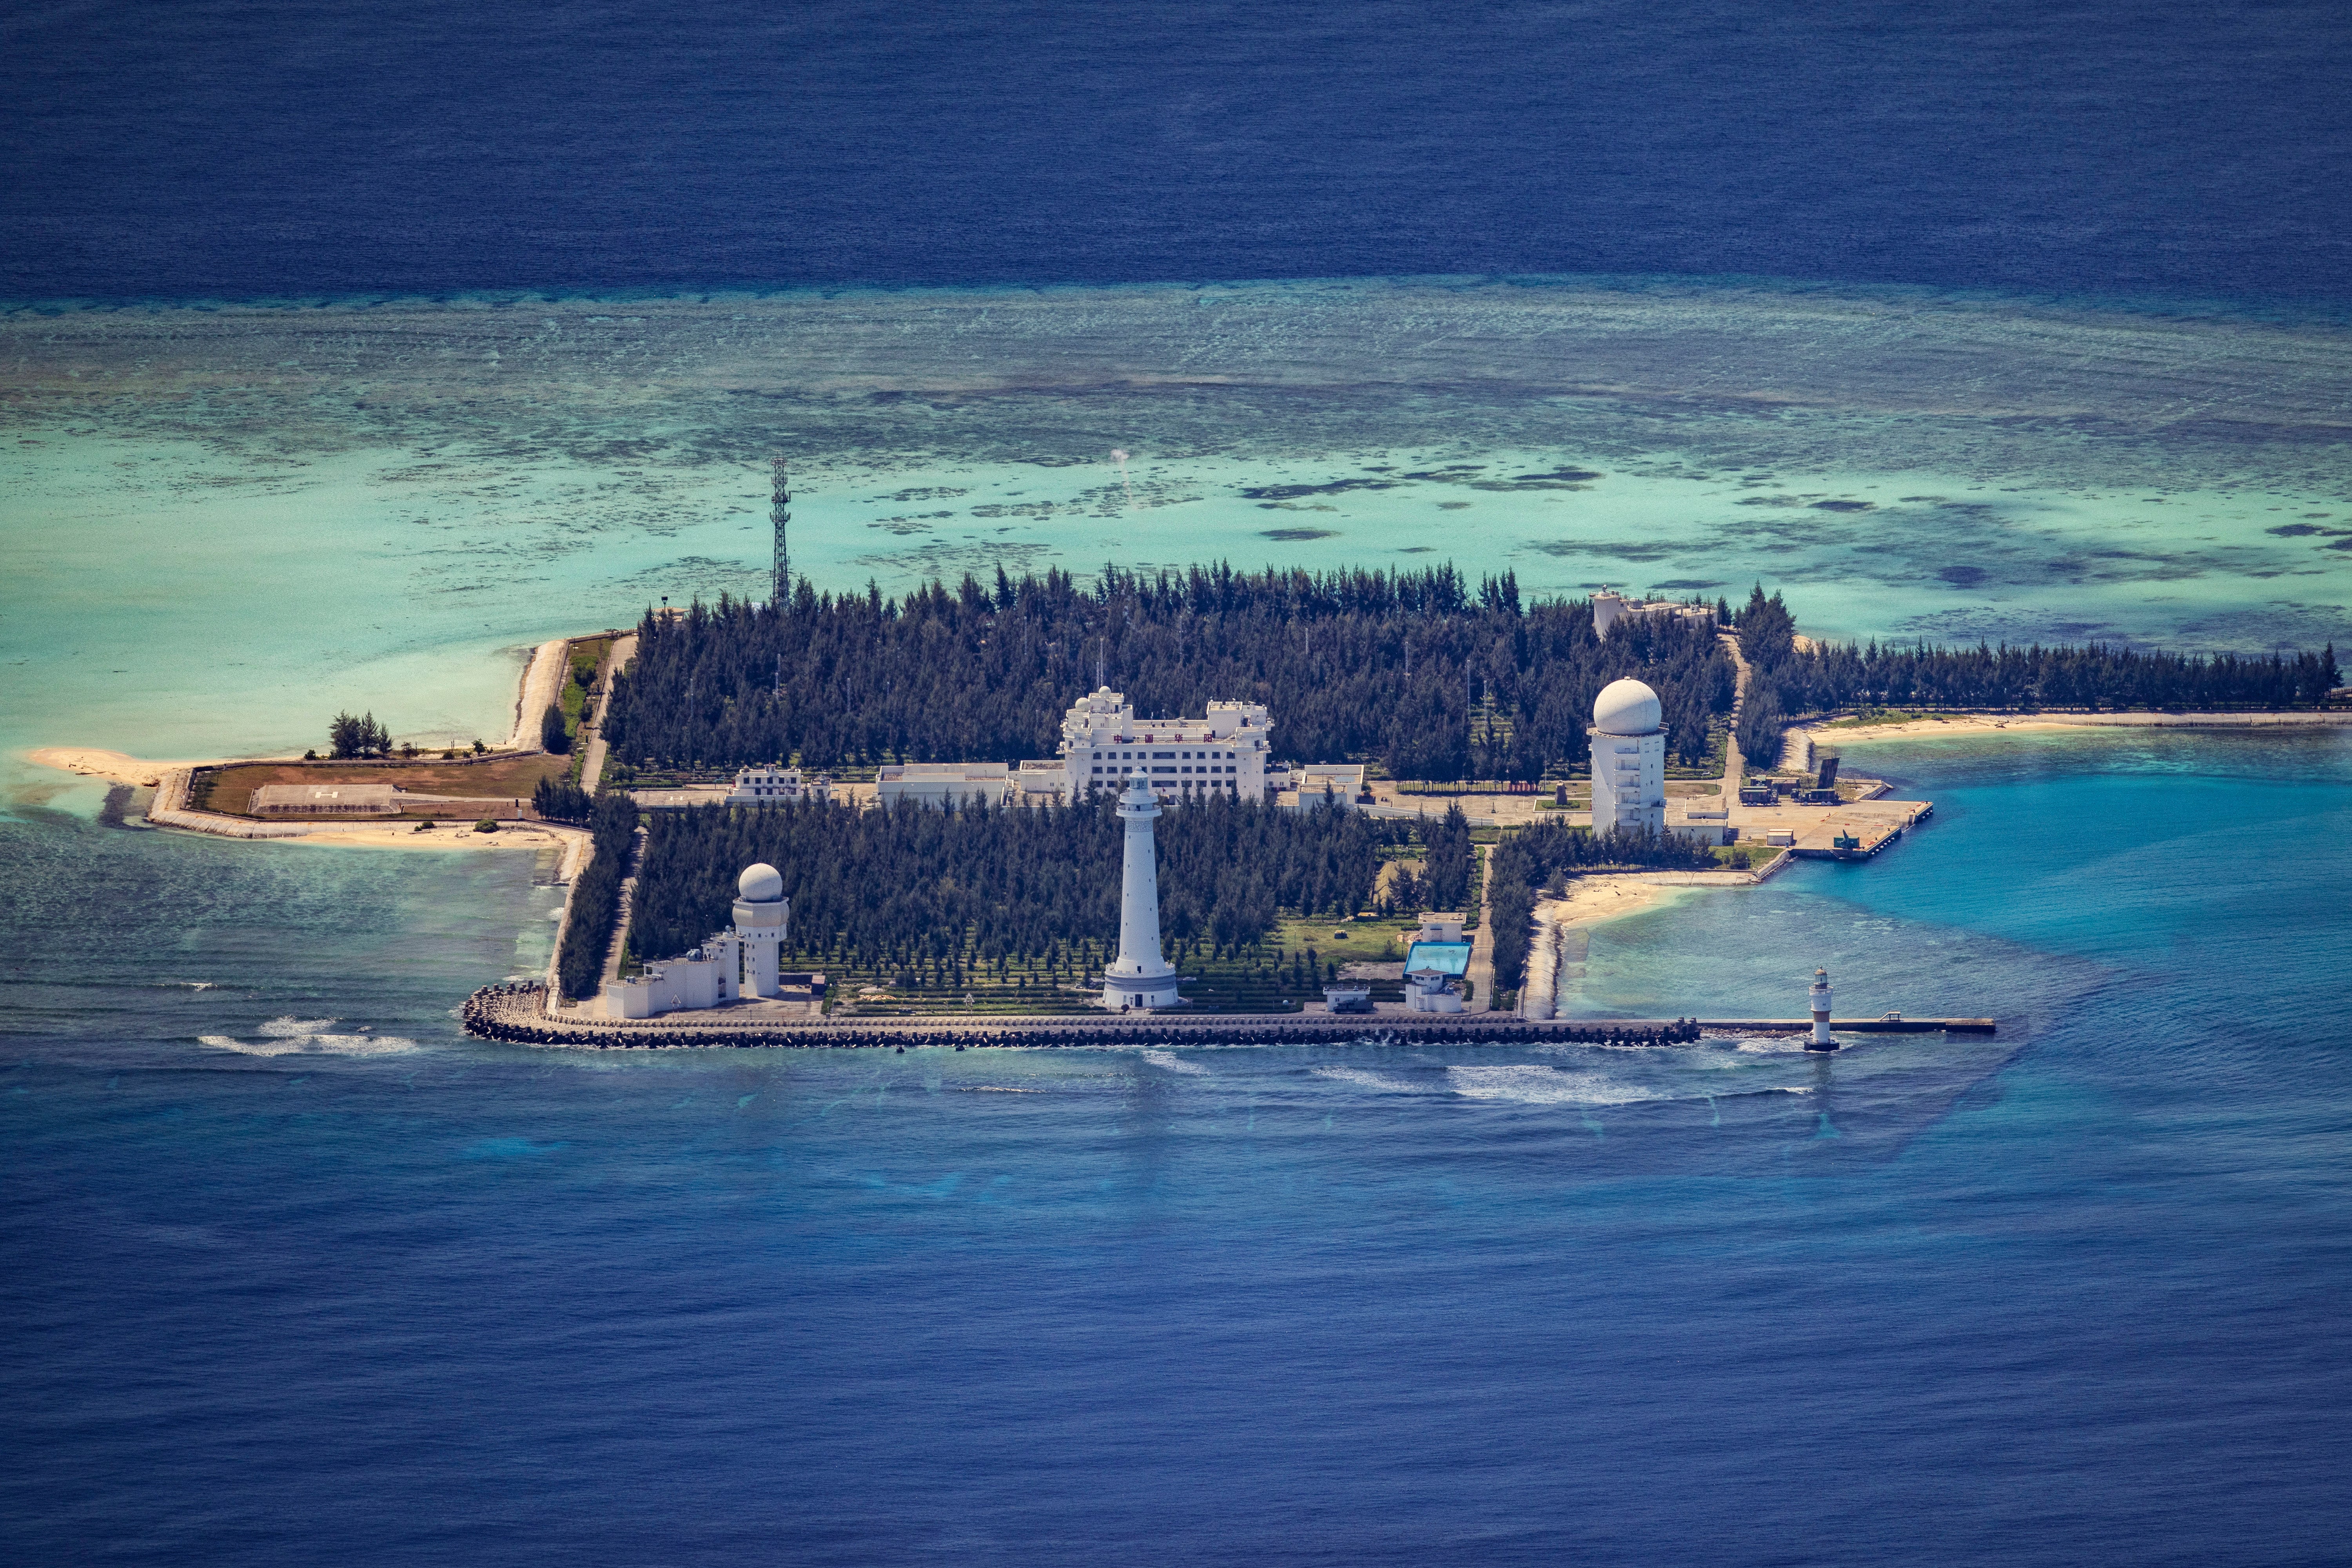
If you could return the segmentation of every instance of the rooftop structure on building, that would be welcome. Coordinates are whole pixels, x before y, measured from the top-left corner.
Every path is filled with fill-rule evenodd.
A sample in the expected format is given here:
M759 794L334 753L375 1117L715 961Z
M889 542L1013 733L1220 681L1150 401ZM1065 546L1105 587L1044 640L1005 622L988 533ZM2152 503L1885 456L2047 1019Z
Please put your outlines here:
M1630 599L1605 588L1594 594L1592 604L1593 626L1597 636L1605 638L1613 625L1631 620L1675 618L1713 626L1716 613L1710 606L1671 601L1647 601Z
M884 766L877 771L877 803L886 807L904 800L932 805L1003 805L1009 798L1012 782L1010 765L1003 763L912 763Z
M1142 773L1158 800L1172 804L1215 795L1233 799L1263 800L1266 795L1271 726L1266 709L1261 704L1213 700L1200 719L1141 719L1123 694L1103 687L1071 706L1063 723L1059 759L1021 763L1021 788L1024 795L1041 786L1057 766L1063 799L1075 802L1096 789L1123 789L1134 773Z

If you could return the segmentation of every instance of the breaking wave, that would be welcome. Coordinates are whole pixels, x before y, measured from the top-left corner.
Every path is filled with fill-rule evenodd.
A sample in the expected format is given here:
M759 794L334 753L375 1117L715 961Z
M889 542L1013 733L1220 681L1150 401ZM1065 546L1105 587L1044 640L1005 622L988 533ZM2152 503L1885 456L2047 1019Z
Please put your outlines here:
M1176 1057L1165 1049L1149 1048L1139 1053L1142 1059L1165 1069L1181 1073L1208 1076L1211 1069L1199 1064Z
M1310 1069L1314 1076L1386 1092L1420 1092L1420 1087L1412 1083L1382 1076L1364 1069L1344 1067L1321 1066Z
M257 1032L259 1038L248 1041L224 1035L199 1035L199 1042L207 1047L251 1056L270 1057L311 1053L362 1057L402 1054L420 1048L415 1041L402 1037L367 1033L341 1034L326 1032L340 1020L331 1018L308 1019L282 1016L262 1025Z

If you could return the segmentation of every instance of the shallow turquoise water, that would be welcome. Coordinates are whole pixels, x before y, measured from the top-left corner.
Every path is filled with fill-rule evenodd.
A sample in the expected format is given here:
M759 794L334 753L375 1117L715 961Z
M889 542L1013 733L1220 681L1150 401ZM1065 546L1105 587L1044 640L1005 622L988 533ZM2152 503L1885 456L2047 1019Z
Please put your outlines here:
M13 435L0 448L0 667L12 680L0 751L70 741L156 755L307 745L336 707L373 708L403 737L468 740L508 723L518 650L551 634L631 621L662 596L766 594L768 458L782 450L795 472L794 562L823 586L903 589L935 573L1193 563L1391 567L1452 559L1472 576L1509 567L1530 592L1581 593L1600 584L1736 597L1759 578L1786 590L1806 629L1827 636L2123 639L2239 650L2352 641L2352 490L2339 416L2352 336L2336 323L1930 293L1570 279L1520 283L1421 281L442 301L14 313L0 321L0 370Z

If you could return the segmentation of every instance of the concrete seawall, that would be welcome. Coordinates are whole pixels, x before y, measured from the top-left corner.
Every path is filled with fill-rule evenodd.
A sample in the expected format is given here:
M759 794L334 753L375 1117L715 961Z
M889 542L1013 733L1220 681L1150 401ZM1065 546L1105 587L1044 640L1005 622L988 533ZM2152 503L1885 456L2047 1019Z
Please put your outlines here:
M659 1021L599 1023L553 1019L543 1011L547 993L542 986L509 984L486 988L470 996L461 1012L465 1031L478 1037L523 1044L594 1048L1095 1047L1126 1046L1340 1044L1489 1044L1576 1043L1661 1047L1698 1043L1702 1032L1787 1034L1811 1031L1811 1019L1626 1019L1522 1020L1506 1014L1358 1016L1331 1015L1171 1016L1140 1021L1109 1016L1010 1018L984 1016L793 1022L782 1020L666 1026ZM1882 1019L1833 1021L1832 1028L1848 1033L1996 1033L1993 1019Z

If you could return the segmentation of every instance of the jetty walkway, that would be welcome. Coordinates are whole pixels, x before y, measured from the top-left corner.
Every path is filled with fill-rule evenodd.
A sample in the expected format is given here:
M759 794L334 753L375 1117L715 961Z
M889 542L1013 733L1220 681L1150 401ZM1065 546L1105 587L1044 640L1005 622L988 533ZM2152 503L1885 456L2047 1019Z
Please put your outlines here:
M762 1018L738 1025L712 1022L666 1024L661 1020L594 1022L551 1017L546 1009L547 988L538 984L511 983L476 991L460 1010L465 1032L482 1038L520 1044L608 1049L709 1048L1077 1047L1377 1043L1392 1044L1512 1044L1568 1043L1652 1047L1696 1044L1703 1033L1788 1034L1811 1031L1806 1019L1639 1019L1524 1020L1507 1014L1398 1015L1177 1015L1011 1017L988 1016L794 1021ZM1908 1019L1890 1015L1877 1019L1832 1020L1832 1028L1847 1033L1996 1033L1994 1019Z

